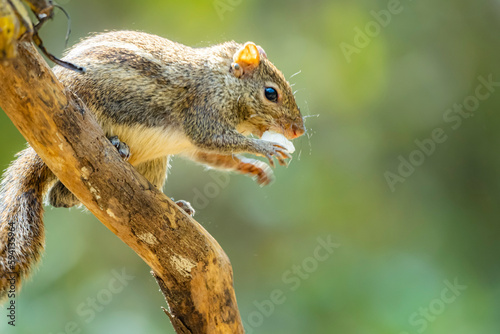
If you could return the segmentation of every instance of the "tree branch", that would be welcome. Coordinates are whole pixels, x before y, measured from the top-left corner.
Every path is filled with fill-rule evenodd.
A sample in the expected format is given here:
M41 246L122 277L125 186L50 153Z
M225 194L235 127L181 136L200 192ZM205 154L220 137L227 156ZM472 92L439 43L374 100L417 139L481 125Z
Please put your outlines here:
M232 269L228 258L220 246L207 231L152 185L129 164L122 161L116 150L109 142L93 116L82 102L62 86L30 42L21 42L18 46L19 55L16 59L0 65L0 103L5 112L23 135L52 171L62 182L97 218L140 256L150 267L169 305L169 316L177 333L244 333L233 288Z

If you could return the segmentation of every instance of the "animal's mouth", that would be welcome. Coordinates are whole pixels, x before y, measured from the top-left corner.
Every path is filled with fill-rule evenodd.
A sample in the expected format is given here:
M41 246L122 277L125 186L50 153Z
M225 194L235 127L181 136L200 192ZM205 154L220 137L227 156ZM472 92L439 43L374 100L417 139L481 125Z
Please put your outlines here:
M304 125L302 120L300 117L298 120L283 122L272 122L270 125L269 122L259 121L261 122L244 123L237 127L237 131L245 135L251 134L259 138L261 138L264 133L269 131L277 133L283 135L287 140L292 140L301 136L305 133Z
M294 123L290 124L292 125L284 126L272 126L264 128L259 129L257 130L258 132L253 134L256 134L260 139L264 133L265 132L269 131L278 133L282 135L288 139L288 140L292 140L301 136L305 133L305 132L304 128L302 124L298 125Z

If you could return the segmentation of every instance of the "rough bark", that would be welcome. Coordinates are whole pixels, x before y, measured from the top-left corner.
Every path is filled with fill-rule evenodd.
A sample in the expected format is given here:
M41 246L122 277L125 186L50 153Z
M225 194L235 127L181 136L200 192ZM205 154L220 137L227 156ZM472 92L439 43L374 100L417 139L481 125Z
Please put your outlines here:
M31 43L23 42L18 45L19 56L15 59L0 65L0 105L11 120L52 171L81 201L97 218L140 256L151 268L169 305L169 316L177 333L244 333L233 288L232 269L228 258L220 246L205 229L176 206L171 200L161 193L130 165L122 160L116 150L109 142L91 114L80 100L62 86Z

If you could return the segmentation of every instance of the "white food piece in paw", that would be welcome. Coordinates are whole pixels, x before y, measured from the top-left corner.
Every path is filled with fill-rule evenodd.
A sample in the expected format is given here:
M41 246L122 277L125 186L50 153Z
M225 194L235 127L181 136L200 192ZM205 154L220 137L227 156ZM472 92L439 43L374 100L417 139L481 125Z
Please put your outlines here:
M295 148L291 141L289 141L286 137L279 133L272 131L267 131L265 132L264 132L261 138L263 140L277 143L284 147L289 153L293 153L295 150Z

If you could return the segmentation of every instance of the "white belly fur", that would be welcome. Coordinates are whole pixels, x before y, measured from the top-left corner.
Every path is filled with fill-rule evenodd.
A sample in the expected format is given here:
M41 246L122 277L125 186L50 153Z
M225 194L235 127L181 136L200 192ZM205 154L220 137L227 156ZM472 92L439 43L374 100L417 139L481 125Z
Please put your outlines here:
M133 165L169 155L173 155L193 149L193 145L187 137L180 131L172 129L146 127L142 125L126 126L118 125L114 125L109 129L103 129L111 136L116 135L119 139L130 147L131 155L129 162Z

